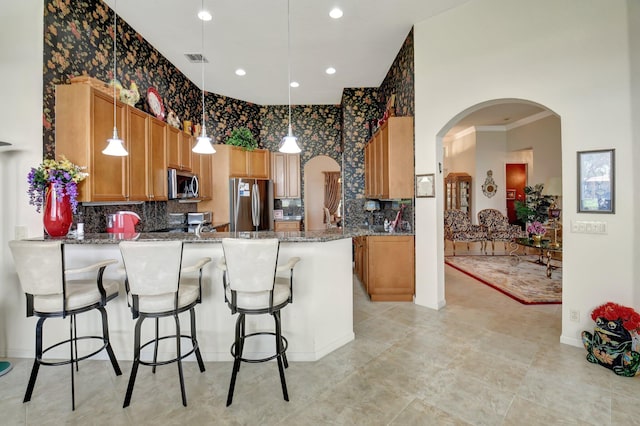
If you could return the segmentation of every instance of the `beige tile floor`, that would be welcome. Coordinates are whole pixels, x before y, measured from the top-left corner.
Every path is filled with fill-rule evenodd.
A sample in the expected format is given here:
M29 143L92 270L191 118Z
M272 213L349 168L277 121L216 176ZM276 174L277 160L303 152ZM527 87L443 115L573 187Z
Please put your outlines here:
M61 424L130 425L199 424L264 425L276 424L299 425L344 424L371 425L540 425L573 424L614 425L640 424L640 378L620 378L606 369L586 362L584 349L559 344L561 306L524 306L448 267L446 271L446 308L436 311L407 303L370 303L359 283L354 283L354 315L355 341L314 363L293 362L287 371L290 403L282 400L275 363L243 365L239 376L233 406L224 407L232 363L206 363L206 373L199 373L195 363L186 363L185 372L188 406L182 408L175 365L161 367L154 377L149 368L140 367L131 407L121 409L131 363L122 361L123 376L115 377L107 361L84 361L76 378L76 412L71 412L69 372L67 367L42 367L31 403L22 404L32 360L12 359L14 370L0 378L0 424L57 425Z

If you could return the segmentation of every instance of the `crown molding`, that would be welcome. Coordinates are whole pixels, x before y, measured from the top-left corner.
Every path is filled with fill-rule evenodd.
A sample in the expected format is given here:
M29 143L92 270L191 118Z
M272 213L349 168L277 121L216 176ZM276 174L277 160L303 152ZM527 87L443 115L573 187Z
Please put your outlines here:
M509 124L504 126L507 131L511 130L515 128L523 126L545 118L550 116L555 115L553 112L546 110L541 112L522 119Z
M547 110L524 118L507 125L499 125L477 126L471 126L451 136L450 140L455 140L475 132L487 131L493 131L498 132L503 131L508 131L532 123L550 116L555 115L553 112Z

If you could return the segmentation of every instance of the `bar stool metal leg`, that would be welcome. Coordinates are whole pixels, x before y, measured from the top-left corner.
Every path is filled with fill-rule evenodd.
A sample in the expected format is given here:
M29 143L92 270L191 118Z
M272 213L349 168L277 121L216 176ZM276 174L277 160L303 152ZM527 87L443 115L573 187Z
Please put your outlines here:
M286 383L283 364L283 357L286 364L286 358L284 358L283 353L281 330L281 326L279 312L274 312L273 316L274 318L276 331L275 332L276 346L276 350L278 355L277 360L283 396L286 401L289 401L288 393Z
M36 340L35 357L33 366L28 385L23 402L27 402L31 400L32 395L35 384L37 377L42 357L43 348L42 343L42 334L43 324L47 317L39 317L36 327Z
M239 371L242 354L241 350L243 343L244 336L241 333L241 329L244 333L244 314L240 313L236 321L235 334L235 338L232 352L234 357L234 363L233 367L231 380L229 389L228 394L226 406L231 405L233 398L234 389L238 371Z
M140 337L141 327L142 323L145 318L144 316L140 316L136 322L134 329L134 358L131 372L124 403L123 408L129 407L130 403L138 369L140 361Z
M122 373L116 358L112 347L110 342L110 338L108 328L108 321L107 316L106 309L102 307L96 308L100 311L102 319L103 335L103 341L106 345L106 350L116 375L120 376Z
M190 311L191 340L193 347L196 348L195 353L197 361L199 366L200 372L205 372L205 367L201 353L197 342L196 333L196 325L195 310L193 307Z
M182 365L181 350L181 341L180 322L177 314L174 314L174 318L176 327L176 345L177 361L179 376L180 385L182 398L182 402L183 406L187 407L186 391L185 391L183 371Z

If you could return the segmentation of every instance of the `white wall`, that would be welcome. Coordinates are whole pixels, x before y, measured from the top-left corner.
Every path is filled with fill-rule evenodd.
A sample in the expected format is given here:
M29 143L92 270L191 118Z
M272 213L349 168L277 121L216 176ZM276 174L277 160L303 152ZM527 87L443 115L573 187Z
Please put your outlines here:
M631 58L631 91L632 95L631 106L632 111L631 116L635 118L632 122L632 152L633 164L640 164L640 120L636 118L640 116L640 2L636 1L629 1L629 35ZM640 267L640 262L635 262L634 277L635 275L634 304L637 308L640 306ZM631 179L624 184L631 187L632 193L636 194L640 193L639 185L640 179L640 167L633 168L633 175ZM640 241L640 227L637 220L632 225L634 229L632 233L636 242ZM635 212L640 212L640 197L635 196L633 208ZM634 248L633 258L637 260L640 256L640 248L637 243Z
M7 333L26 333L33 336L33 327L26 322L8 324L9 319L25 317L25 299L19 285L7 243L15 234L15 227L19 225L27 227L29 236L43 235L41 217L28 203L26 178L30 168L38 165L42 159L42 109L43 1L4 1L0 15L0 81L4 81L0 106L0 140L14 144L9 148L0 148L0 198L2 202L0 209L0 292L0 357L6 356Z
M580 331L593 328L588 314L597 305L610 300L629 305L634 303L634 282L639 280L633 267L639 239L630 230L637 214L637 196L629 182L633 178L631 91L628 21L628 1L593 0L587 3L581 0L538 0L476 0L415 25L416 155L416 173L432 173L441 159L441 138L461 112L472 106L492 99L513 98L529 100L545 106L559 115L561 120L564 221L597 220L607 222L607 235L582 234L567 232L563 237L563 320L561 342L580 346ZM416 257L424 260L416 265L416 303L436 308L444 305L443 242L439 230L442 226L442 200L421 198L416 204ZM616 215L576 214L576 151L598 148L616 148L616 180L626 183L616 185ZM569 322L568 310L580 310L580 322Z
M534 185L540 183L544 184L548 177L560 176L562 169L561 130L561 121L559 117L552 115L523 126L516 127L507 132L507 142L509 150L514 150L531 149L533 157L528 170L528 185Z
M506 215L506 196L505 171L507 144L507 136L506 131L484 130L480 126L476 132L476 175L475 179L476 183L474 193L475 201L473 211L474 223L477 223L477 212L490 208L497 209ZM492 177L497 187L496 193L490 198L484 195L482 187L487 177L487 171L492 170Z

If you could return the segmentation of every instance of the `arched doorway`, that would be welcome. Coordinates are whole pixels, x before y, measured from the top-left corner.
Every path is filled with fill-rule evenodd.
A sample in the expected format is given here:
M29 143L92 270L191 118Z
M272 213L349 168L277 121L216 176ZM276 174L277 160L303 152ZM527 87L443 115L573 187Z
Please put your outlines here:
M339 165L335 160L327 156L322 155L311 158L304 166L304 216L304 228L306 231L326 229L326 225L324 221L324 212L325 176L324 172L340 172L341 170Z
M443 179L450 173L466 173L472 177L470 216L472 223L477 224L477 213L484 209L496 209L507 217L509 213L508 206L514 202L518 194L509 175L509 165L522 164L526 174L524 181L527 185L544 184L550 179L562 176L560 117L544 106L530 101L518 99L498 99L474 105L455 116L439 133L442 149ZM456 254L465 254L476 255L484 254L480 244L470 246L471 250L467 252L464 244L458 244ZM491 194L483 190L483 184L490 171L498 190ZM444 241L443 258L451 254L452 242ZM496 251L496 255L508 255L510 248L500 252ZM561 196L558 200L561 205Z

